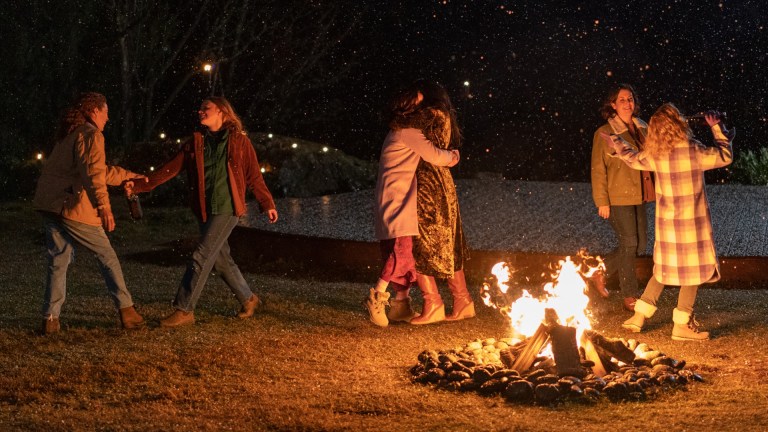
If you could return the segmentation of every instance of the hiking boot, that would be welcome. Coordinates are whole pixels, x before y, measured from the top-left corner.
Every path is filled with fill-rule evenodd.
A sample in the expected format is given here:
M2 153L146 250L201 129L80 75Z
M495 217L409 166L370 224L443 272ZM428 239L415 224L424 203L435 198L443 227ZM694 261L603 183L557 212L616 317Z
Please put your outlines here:
M623 328L635 333L641 332L645 322L645 320L651 318L655 313L657 309L656 307L640 299L635 302L634 307L635 314L629 319L625 321L622 325Z
M390 300L390 308L387 313L387 317L390 322L409 322L414 318L420 315L414 311L412 307L411 298L408 297L404 299L394 299Z
M258 309L262 302L258 296L252 293L251 299L247 300L245 304L243 304L240 311L238 312L237 317L241 319L246 319L252 317L256 309Z
M42 325L42 335L48 335L60 332L60 322L58 318L51 315L43 320Z
M370 321L377 326L384 327L388 326L389 321L386 314L385 309L388 304L388 302L390 295L388 292L381 292L377 291L373 288L370 288L369 296L366 299L364 303L369 314Z
M180 310L175 310L171 315L160 321L161 327L175 327L189 325L194 324L195 320L193 312L189 312Z
M137 313L134 306L132 306L125 308L121 308L119 311L121 324L123 329L130 330L141 328L145 326L145 322L142 316Z
M700 341L709 339L709 332L703 331L702 332L700 323L697 322L693 313L689 314L676 308L673 311L673 319L674 325L672 333L672 339L676 341Z

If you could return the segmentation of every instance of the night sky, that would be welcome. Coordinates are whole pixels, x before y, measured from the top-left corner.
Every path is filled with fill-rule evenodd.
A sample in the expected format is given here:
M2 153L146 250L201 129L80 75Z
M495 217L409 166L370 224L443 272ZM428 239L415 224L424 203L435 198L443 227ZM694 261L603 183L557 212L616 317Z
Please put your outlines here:
M622 81L634 84L640 95L641 117L647 120L660 103L672 101L686 114L714 107L725 112L738 129L737 148L754 148L765 145L768 129L766 110L766 12L760 2L674 1L649 1L621 2L560 2L440 1L402 2L400 7L391 6L391 2L376 2L362 31L369 36L360 40L378 40L374 47L361 44L360 79L349 85L357 99L349 103L360 108L351 112L355 131L351 131L350 150L363 153L353 142L369 143L372 117L357 113L369 113L380 104L384 88L412 77L432 78L446 85L457 107L465 134L464 165L474 170L502 172L509 178L587 180L592 134L603 122L597 111L609 85ZM702 140L711 138L702 132Z
M239 64L223 64L220 71L230 97L251 131L267 131L326 143L366 160L376 160L386 131L378 116L394 89L420 77L443 83L457 108L465 139L462 162L455 170L459 176L481 171L498 172L512 179L588 181L589 161L593 131L603 123L597 111L609 86L622 82L633 83L640 95L641 118L648 119L658 105L671 100L687 114L710 108L728 112L729 123L737 127L736 151L763 147L768 138L766 59L766 12L761 1L693 1L651 0L630 2L445 0L394 1L366 0L266 1L268 15L248 15L252 29L283 16L306 14L291 35L302 38L302 28L334 5L341 7L332 33L335 42L321 62L317 72L271 88L268 82L299 64L306 54L281 44L281 33L275 28L261 43L250 48ZM50 111L49 122L75 91L94 90L107 94L111 107L107 138L114 142L120 139L121 120L118 105L122 98L119 76L120 56L111 8L126 1L108 3L67 0L27 0L0 10L3 21L1 55L8 60L0 85L8 95L2 117L11 136L29 135L38 141L52 126L24 116ZM193 75L156 127L176 136L189 132L195 123L195 110L208 89L205 75L198 71L207 30L195 31L174 65L159 75L156 105L186 75ZM158 11L179 11L179 17L155 17L168 29L184 30L201 4L222 4L168 0ZM145 41L135 48L161 59L165 50ZM204 16L202 22L214 22L217 17L242 13L236 10L217 10ZM290 116L269 115L291 105ZM138 71L151 78L154 70Z

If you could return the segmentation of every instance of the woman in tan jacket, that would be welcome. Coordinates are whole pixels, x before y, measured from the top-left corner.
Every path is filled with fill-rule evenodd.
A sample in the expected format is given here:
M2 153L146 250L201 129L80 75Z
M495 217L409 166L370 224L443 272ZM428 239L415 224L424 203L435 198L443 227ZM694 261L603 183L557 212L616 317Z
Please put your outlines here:
M42 329L44 335L60 331L59 315L66 296L66 272L74 254L74 242L79 243L95 254L110 294L119 312L123 328L132 329L143 326L144 320L135 310L131 296L127 289L120 264L105 232L114 230L115 222L106 185L132 185L132 180L142 179L146 177L116 166L106 165L105 157L103 129L108 120L108 107L104 96L97 93L84 93L66 112L61 122L55 147L42 170L33 201L34 208L42 213L48 254L48 269L43 310L44 319Z
M627 84L618 84L608 95L601 109L601 113L606 123L595 132L592 151L591 170L592 196L600 217L608 220L618 240L618 245L606 258L606 267L608 276L618 274L624 309L633 310L639 289L635 269L635 259L638 254L644 253L647 247L647 223L646 204L655 200L652 174L650 172L633 170L620 161L611 156L612 151L601 137L602 133L619 135L636 150L642 150L647 132L647 124L635 116L639 112L637 95L633 87ZM604 275L600 274L597 279L597 289L602 296L607 297L609 292L605 289Z

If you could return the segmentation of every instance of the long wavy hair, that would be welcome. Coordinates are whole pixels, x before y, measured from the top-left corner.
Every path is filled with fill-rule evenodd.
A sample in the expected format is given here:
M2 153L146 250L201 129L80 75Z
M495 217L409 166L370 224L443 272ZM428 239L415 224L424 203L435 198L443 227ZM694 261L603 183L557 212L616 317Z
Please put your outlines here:
M396 93L384 111L384 121L391 127L398 123L398 119L417 113L417 111L429 109L440 111L449 119L451 128L449 148L456 149L460 147L462 142L461 130L458 124L456 112L445 89L440 85L431 81L420 79ZM424 99L417 105L416 101L420 92Z
M223 118L223 127L227 128L231 132L240 133L244 132L243 124L241 119L235 111L232 105L226 98L218 96L211 96L203 100L205 101L209 101L215 105L222 112Z
M94 109L102 109L106 104L106 97L100 93L92 92L86 92L79 95L75 100L64 112L60 120L59 126L55 138L56 143L61 140L72 132L77 128L88 122L93 123L90 116Z
M682 141L690 142L693 135L691 130L678 108L673 103L665 103L659 107L649 120L648 133L644 147L645 152L653 156L660 156L670 153L675 144Z
M624 83L621 83L614 86L609 92L604 100L600 110L601 115L603 119L607 120L617 114L615 109L611 105L616 102L619 94L621 90L629 90L634 100L635 106L633 113L636 116L639 112L640 102L637 93L632 85Z

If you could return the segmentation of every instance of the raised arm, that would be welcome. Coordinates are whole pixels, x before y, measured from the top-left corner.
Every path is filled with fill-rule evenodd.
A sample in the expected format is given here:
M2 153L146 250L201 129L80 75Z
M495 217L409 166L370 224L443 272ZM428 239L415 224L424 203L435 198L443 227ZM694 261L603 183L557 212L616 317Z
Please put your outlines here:
M733 161L732 144L733 139L735 136L735 129L726 130L717 117L713 116L707 115L706 119L710 125L716 145L715 147L697 147L697 152L699 155L702 169L706 170L718 168L729 165Z

